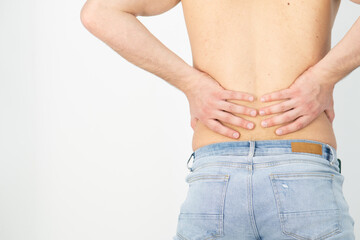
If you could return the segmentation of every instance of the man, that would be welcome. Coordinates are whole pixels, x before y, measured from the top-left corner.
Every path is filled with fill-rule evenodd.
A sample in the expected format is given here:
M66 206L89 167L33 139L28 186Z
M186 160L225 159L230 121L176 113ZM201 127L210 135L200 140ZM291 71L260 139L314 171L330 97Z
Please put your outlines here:
M161 14L177 5L180 0L88 0L81 11L81 21L88 30L130 62L162 78L183 92L189 101L192 127L194 131L192 144L194 160L194 167L217 164L218 168L198 173L201 179L217 179L229 183L221 199L224 203L215 207L208 199L214 196L218 185L203 181L193 185L181 210L177 235L174 239L288 239L353 239L353 220L347 212L347 204L341 197L342 175L338 173L340 160L336 159L336 141L332 126L334 116L332 92L335 84L360 65L360 17L342 40L331 50L331 31L341 0L321 0L311 1L283 0L274 1L254 0L181 0L193 56L193 66L190 66L167 48L146 29L136 17ZM304 165L294 167L294 171L301 172L301 180L310 179L293 186L289 178L283 178L277 173L286 173L295 180L297 175L288 168L273 168L267 172L255 173L255 166L266 167L283 163L296 165L295 161L289 162L290 157L299 157ZM330 193L331 186L326 184L327 177L331 178L335 174L334 183L336 191L329 199L339 204L332 209L314 206ZM236 189L248 204L243 213L235 198L235 188L244 185L244 190ZM225 161L228 165L236 163L246 167L247 171L241 173L224 166ZM314 167L325 163L330 163L325 170ZM316 213L340 218L314 217ZM328 173L321 181L313 176L322 176L323 171ZM283 207L288 205L300 207L290 210ZM296 199L308 205L302 209ZM231 158L219 159L226 153ZM314 163L313 168L309 169L308 162ZM261 200L256 202L256 190ZM269 206L266 213L259 210ZM246 212L246 218L238 218ZM313 189L316 184L321 190ZM302 196L312 194L311 198ZM351 1L360 4L360 0ZM289 193L284 191L292 191L293 197ZM278 185L280 179L283 185Z

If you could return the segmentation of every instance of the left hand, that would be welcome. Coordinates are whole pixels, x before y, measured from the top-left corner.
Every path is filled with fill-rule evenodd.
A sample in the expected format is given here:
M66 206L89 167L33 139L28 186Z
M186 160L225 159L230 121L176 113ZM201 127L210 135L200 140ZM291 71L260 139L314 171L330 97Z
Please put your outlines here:
M320 71L316 71L316 68L311 67L298 77L289 88L263 95L261 99L263 98L265 102L280 100L286 100L279 103L259 109L259 115L266 115L283 112L283 113L264 120L260 123L264 127L270 127L275 125L279 125L284 123L291 122L287 125L278 128L275 133L278 135L282 135L297 131L303 128L316 119L324 110L331 124L333 122L335 115L333 105L333 94L334 84L327 81L326 77L320 74ZM262 124L266 121L266 126Z

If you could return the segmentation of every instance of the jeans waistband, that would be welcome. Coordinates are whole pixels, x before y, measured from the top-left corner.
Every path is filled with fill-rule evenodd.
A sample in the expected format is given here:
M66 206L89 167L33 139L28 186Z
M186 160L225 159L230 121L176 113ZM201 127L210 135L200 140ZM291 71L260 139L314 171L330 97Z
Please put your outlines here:
M208 156L224 156L228 155L235 156L250 156L254 157L259 156L267 156L272 155L289 153L296 154L304 154L315 155L322 158L327 159L330 163L334 163L337 158L337 153L335 149L329 144L317 141L304 139L282 139L280 140L264 140L236 141L220 142L206 145L195 150L191 155L188 161L188 164L192 156L195 163L196 159ZM294 147L295 145L300 146L295 142L312 143L314 144L305 144L304 143L305 149L297 148L297 151ZM309 145L313 149L309 151L305 148Z

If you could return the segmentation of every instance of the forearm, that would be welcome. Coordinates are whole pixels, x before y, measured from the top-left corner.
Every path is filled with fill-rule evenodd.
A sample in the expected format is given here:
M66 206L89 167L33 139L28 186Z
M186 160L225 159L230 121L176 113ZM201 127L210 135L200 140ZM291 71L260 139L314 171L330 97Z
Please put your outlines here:
M346 34L342 40L328 52L326 56L311 68L321 72L325 76L327 81L334 85L358 67L360 66L360 18L358 18L351 28Z
M152 34L148 30L134 15L117 9L109 8L103 6L99 6L94 10L90 11L93 16L87 17L83 21L84 25L91 33L104 42L124 58L135 65L158 76L185 93L191 87L193 77L200 73L200 72L188 64L165 46Z

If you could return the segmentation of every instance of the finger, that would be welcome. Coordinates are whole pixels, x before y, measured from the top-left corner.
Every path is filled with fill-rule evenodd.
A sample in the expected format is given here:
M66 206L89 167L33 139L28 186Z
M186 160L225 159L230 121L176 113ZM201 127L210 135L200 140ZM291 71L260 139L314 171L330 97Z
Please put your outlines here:
M253 108L251 108L233 103L224 101L221 101L220 105L220 109L228 112L235 113L244 114L250 116L256 116L257 114L257 110Z
M250 129L254 128L255 124L253 122L249 121L246 120L240 117L234 115L230 113L223 111L217 111L215 115L216 119L217 119L224 122L229 123L236 126L239 126L246 129Z
M259 114L262 115L268 115L276 113L284 112L288 110L289 110L295 106L295 101L291 99L280 103L279 103L259 109Z
M287 88L287 89L280 90L278 91L263 95L260 99L262 102L266 102L280 100L290 98L290 97L293 92L291 89Z
M335 114L334 109L329 109L331 110L328 109L326 110L325 111L325 112L327 116L331 123L332 123L335 117Z
M293 122L285 126L276 129L275 133L278 135L283 135L297 131L307 126L313 119L310 115L306 115L298 118Z
M196 124L198 120L197 118L191 118L191 125L192 129L195 129Z
M266 119L261 122L261 126L264 127L269 127L282 124L285 123L295 120L300 115L300 111L299 108L294 108L296 109L290 110L282 114L274 116L268 119Z
M255 96L252 95L247 93L237 91L227 90L223 90L220 95L221 99L233 99L246 101L251 102L255 100Z
M228 137L230 138L234 138L236 139L240 137L240 133L231 129L231 128L226 127L218 121L214 119L210 119L206 124L208 128L215 132Z

